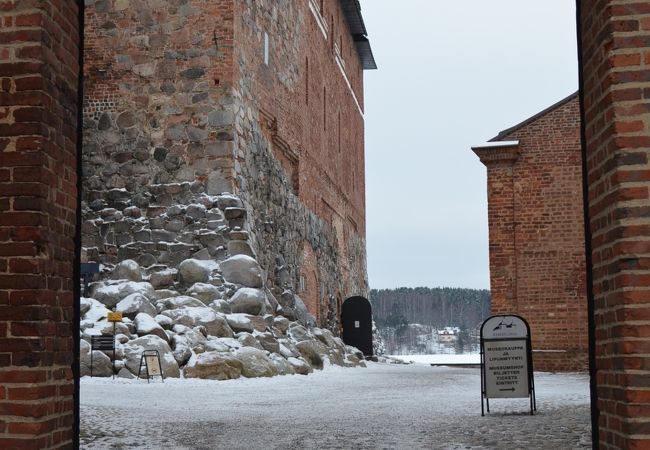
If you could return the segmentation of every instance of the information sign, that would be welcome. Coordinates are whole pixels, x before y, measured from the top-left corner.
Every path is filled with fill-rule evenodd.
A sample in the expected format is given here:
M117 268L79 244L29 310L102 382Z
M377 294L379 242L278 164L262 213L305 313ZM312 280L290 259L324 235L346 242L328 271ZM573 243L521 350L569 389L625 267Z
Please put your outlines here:
M164 375L162 371L159 352L156 350L144 350L141 356L140 367L138 373L138 378L141 378L142 371L146 377L148 382L155 376L160 376L164 383Z
M162 376L162 370L161 372L160 362L157 355L146 355L145 358L148 375L151 377L156 376Z
M123 316L122 313L123 312L109 312L107 316L107 321L112 322L117 322L122 321Z
M483 399L487 404L487 411L489 412L489 398L530 398L531 414L536 410L533 375L531 342L530 329L527 323L522 317L514 315L496 315L485 320L481 327L481 361L482 415L484 414L483 407Z
M525 340L518 341L510 340L497 340L485 342L484 347L485 373L485 395L489 398L525 398L529 396L528 371L526 344Z

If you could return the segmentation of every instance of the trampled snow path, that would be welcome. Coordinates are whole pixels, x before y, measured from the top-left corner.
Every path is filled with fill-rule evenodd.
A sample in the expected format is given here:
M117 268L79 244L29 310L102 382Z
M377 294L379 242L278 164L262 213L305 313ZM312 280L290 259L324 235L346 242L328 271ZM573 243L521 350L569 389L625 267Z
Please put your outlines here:
M119 380L83 378L81 382L81 446L85 449L341 449L413 449L424 448L447 449L569 449L590 447L588 375L536 373L538 413L534 416L529 416L527 399L491 401L491 415L480 416L480 377L478 369L456 369L419 364L397 365L370 363L368 368L349 369L334 367L306 376L282 376L264 379L243 379L217 382L205 380L166 380L164 384L148 384L143 380Z

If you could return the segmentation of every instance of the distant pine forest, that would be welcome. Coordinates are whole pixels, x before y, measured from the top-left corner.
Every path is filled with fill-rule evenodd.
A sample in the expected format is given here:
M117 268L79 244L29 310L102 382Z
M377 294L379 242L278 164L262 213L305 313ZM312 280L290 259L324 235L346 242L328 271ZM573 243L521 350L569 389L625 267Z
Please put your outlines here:
M478 349L477 329L490 312L490 294L488 290L482 290L459 288L406 288L371 290L369 296L379 337L378 348L380 353L399 355L453 353L476 353ZM444 329L453 332L454 336L441 341L438 331Z
M467 331L475 329L490 314L490 291L486 290L441 287L433 288L422 287L410 288L403 287L394 289L371 289L369 293L369 299L372 305L373 317L378 327L384 327L399 328L408 324L414 324L429 325L435 328L454 326Z

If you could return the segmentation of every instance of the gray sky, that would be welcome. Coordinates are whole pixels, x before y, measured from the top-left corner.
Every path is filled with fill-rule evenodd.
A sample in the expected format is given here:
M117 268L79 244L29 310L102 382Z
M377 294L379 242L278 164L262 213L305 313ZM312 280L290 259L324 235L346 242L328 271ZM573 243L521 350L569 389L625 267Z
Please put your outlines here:
M366 176L368 269L371 288L438 286L489 288L487 208L485 168L469 148L487 141L500 131L520 122L577 90L578 84L574 0L472 0L445 2L437 0L361 0L363 14L379 71L365 71Z

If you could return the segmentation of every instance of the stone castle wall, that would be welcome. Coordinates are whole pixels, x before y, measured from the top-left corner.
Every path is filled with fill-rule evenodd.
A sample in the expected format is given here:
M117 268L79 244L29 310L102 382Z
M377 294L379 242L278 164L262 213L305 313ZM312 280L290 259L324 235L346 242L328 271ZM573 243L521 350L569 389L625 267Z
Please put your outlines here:
M192 221L174 219L165 212L170 205L189 206L196 195L234 192L244 201L242 226L249 232L246 252L255 252L276 295L288 288L303 297L310 311L323 324L337 330L340 301L351 295L367 294L363 165L363 119L357 99L362 99L359 61L337 0L324 2L323 11L333 16L327 40L316 20L324 20L313 2L262 2L147 1L136 10L126 1L93 1L85 8L87 25L84 118L84 194L85 217L83 241L87 258L111 264L129 258L145 266L172 264L201 250L202 241L210 241L209 256L219 259L230 252L212 229L209 236L198 236ZM331 44L336 32L338 46L347 50L348 81L337 64L344 60Z

